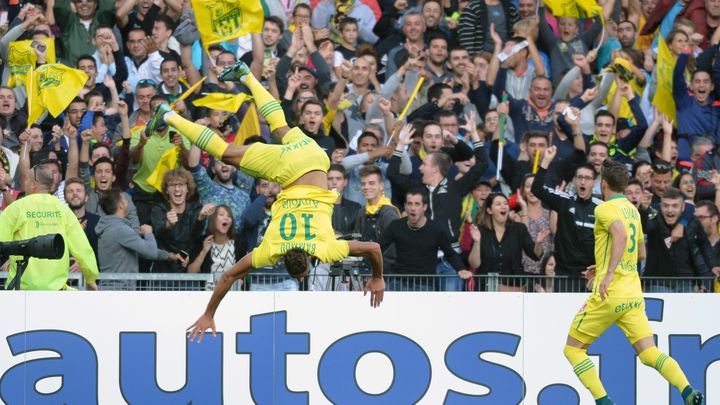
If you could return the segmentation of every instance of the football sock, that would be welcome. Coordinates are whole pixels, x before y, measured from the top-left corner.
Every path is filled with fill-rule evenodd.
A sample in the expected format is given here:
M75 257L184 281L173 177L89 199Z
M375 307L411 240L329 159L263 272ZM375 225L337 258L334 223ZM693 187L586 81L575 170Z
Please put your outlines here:
M229 145L211 129L188 120L176 113L172 112L167 112L164 117L165 122L173 127L184 136L200 148L208 152L216 158L221 159Z
M567 345L566 345L563 351L564 354L573 367L573 370L583 384L591 393L595 400L603 399L607 394L599 378L594 364L587 355L587 350L582 349Z
M252 74L243 76L243 82L250 90L258 108L258 112L264 117L269 126L271 131L288 125L286 121L284 112L280 104L275 99Z
M654 346L645 350L638 355L642 363L647 366L655 368L667 381L683 393L683 390L690 385L685 375L676 361L671 357L659 351L657 347Z

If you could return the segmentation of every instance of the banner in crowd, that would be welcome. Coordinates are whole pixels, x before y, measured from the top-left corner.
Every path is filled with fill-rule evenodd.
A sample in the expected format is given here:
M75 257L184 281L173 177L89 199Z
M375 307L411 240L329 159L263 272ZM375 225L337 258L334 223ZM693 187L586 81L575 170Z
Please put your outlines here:
M6 308L0 340L0 400L7 404L187 404L201 405L234 404L429 404L485 403L490 404L569 405L593 403L592 398L577 379L562 353L571 320L587 297L581 294L460 293L387 293L380 308L371 308L369 298L359 293L258 293L230 292L216 314L217 336L207 335L200 344L186 340L185 331L204 310L211 292L167 292L151 293L113 292L2 292L0 306ZM720 307L720 294L670 294L647 299L647 312L660 349L676 358L695 387L705 391L710 405L720 400L720 367L720 325L706 309ZM612 398L621 405L682 404L681 398L654 369L643 366L619 329L614 327L588 349Z
M31 44L36 40L11 41L8 47L8 65L10 70L10 74L8 82L8 87L12 88L22 86L26 83L28 74L30 73L31 68L34 69L38 60L37 55ZM56 63L55 43L53 38L46 38L37 40L46 47L45 55L46 63L52 64Z
M192 7L194 11L198 30L203 44L205 48L212 44L229 40L251 33L261 33L264 20L264 15L261 1L221 0L192 0Z

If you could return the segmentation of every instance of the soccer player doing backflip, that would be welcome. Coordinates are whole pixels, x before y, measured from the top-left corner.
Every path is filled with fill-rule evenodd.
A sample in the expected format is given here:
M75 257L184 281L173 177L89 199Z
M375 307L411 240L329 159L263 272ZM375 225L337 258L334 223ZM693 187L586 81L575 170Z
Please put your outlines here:
M638 262L645 257L644 239L639 211L623 195L629 175L624 165L608 162L603 167L601 178L601 189L605 202L595 208L595 268L588 270L588 277L593 283L592 293L571 324L564 352L575 373L599 405L615 404L607 394L587 353L587 348L613 324L618 325L633 346L643 364L656 369L666 380L680 391L686 405L699 405L703 403L703 395L692 387L678 364L673 358L659 351L655 344L647 316L638 271Z
M271 221L260 245L224 273L218 283L204 313L188 330L189 338L201 340L206 330L211 329L215 334L214 314L221 301L234 282L254 269L269 266L283 259L285 268L292 277L301 279L307 274L310 258L314 257L328 263L340 260L350 255L367 257L373 266L373 275L365 287L365 292L371 291L371 306L378 306L382 300L384 289L382 257L378 243L337 240L331 225L332 210L338 194L327 189L327 171L329 167L329 160L326 153L297 127L290 129L287 124L281 106L257 80L242 61L220 73L219 79L223 81L241 81L249 88L260 113L268 123L274 137L280 144L274 145L258 143L248 146L230 145L208 128L185 119L172 111L167 104L159 104L148 124L148 130L152 131L165 125L170 125L202 149L226 163L234 165L247 174L281 184L283 188L272 207Z

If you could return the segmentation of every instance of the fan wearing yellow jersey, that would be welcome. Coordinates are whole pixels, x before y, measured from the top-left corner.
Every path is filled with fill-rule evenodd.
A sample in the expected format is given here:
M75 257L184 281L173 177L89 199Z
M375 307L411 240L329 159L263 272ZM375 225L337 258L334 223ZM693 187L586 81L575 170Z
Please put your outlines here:
M215 334L214 314L220 302L235 281L243 277L253 269L271 265L283 258L285 267L291 276L300 279L307 275L310 257L315 257L325 262L337 261L349 255L367 257L373 266L373 275L365 287L365 292L371 291L371 306L378 306L382 300L384 289L382 257L379 245L373 242L345 241L336 239L331 223L332 208L339 195L327 189L327 175L329 160L325 152L310 138L298 128L289 129L280 105L258 81L242 61L227 68L218 76L221 81L240 81L250 89L259 111L268 123L274 137L281 144L275 145L256 143L249 146L229 145L210 129L187 120L172 111L167 104L160 104L148 124L149 131L168 124L201 148L226 163L234 165L250 175L278 183L284 188L271 208L271 221L260 245L223 274L215 289L205 312L188 330L191 340L198 336L200 340L209 327Z
M654 368L669 382L680 390L686 405L700 405L703 401L703 394L693 389L676 361L657 349L645 310L645 305L638 272L638 262L645 258L645 248L640 216L637 210L627 199L623 193L628 181L628 172L624 165L608 161L604 164L601 176L601 189L605 202L595 208L595 268L589 270L589 279L593 279L593 292L574 319L571 325L564 352L574 371L585 387L589 389L597 404L615 404L608 396L596 372L594 364L587 355L587 349L611 324L617 324L633 346L643 364Z

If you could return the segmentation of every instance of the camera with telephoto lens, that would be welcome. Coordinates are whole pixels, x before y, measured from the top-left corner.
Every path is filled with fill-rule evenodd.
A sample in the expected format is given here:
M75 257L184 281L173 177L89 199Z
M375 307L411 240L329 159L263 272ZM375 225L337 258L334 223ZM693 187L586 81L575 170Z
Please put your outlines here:
M59 234L47 234L24 240L8 242L0 242L0 257L7 256L17 256L32 257L44 259L59 259L63 257L64 253L64 238Z

